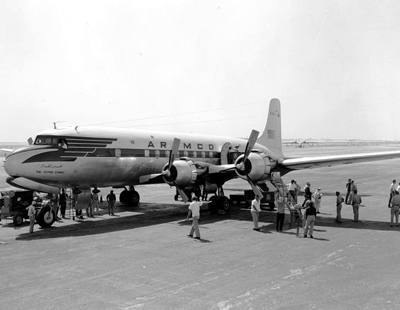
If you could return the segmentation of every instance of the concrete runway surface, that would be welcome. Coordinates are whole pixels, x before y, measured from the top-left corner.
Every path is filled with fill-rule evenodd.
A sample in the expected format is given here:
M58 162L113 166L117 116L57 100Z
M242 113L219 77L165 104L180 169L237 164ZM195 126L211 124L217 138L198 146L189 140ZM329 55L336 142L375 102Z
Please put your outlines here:
M28 235L29 225L14 227L11 220L2 220L0 228L0 309L253 309L398 309L400 305L399 257L400 251L400 227L389 227L390 212L387 206L389 184L394 179L400 180L400 159L378 162L302 171L288 174L282 178L288 183L294 177L303 188L307 180L311 182L313 191L322 186L322 213L318 216L313 239L296 238L295 231L285 224L283 233L275 232L275 211L263 211L260 217L262 232L253 231L250 211L242 205L234 205L229 215L212 215L202 211L200 228L203 240L199 241L186 237L191 223L186 221L186 205L173 201L174 190L164 184L138 187L142 202L139 207L118 207L116 217L108 216L103 208L103 215L81 221L64 220L56 223L50 229L40 229L36 224L34 236ZM347 178L355 179L364 204L360 209L360 223L352 223L352 208L344 204L342 214L345 221L341 224L335 223L335 190L344 191ZM350 153L390 150L394 147L317 147L300 149L286 148L285 154L303 156L308 155ZM245 182L236 180L225 184L228 189L248 188ZM102 189L103 197L109 192Z

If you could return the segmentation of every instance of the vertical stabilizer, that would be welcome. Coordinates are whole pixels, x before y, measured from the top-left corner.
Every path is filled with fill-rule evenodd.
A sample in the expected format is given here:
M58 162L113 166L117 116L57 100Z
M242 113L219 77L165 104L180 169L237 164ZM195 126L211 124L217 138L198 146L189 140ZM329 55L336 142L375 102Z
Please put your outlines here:
M282 147L281 121L281 106L279 100L274 98L270 101L268 117L267 121L266 126L263 133L257 141L257 143L264 145L272 151L278 154L283 156Z

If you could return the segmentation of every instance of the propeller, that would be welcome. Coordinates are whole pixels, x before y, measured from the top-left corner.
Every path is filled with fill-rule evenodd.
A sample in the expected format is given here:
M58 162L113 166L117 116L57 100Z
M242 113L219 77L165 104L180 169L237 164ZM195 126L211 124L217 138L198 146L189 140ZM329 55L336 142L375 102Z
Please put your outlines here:
M170 178L172 174L171 173L171 168L174 161L177 156L179 149L180 141L182 140L175 138L174 138L172 146L170 153L168 165L168 169L162 172L162 173L165 177Z
M174 181L172 177L173 172L171 170L173 166L173 163L178 154L179 150L179 146L181 141L180 139L174 138L172 145L172 147L170 153L168 165L168 168L161 173L172 182L176 188L179 194L182 198L185 203L189 201L188 197L187 196L184 192Z
M245 163L248 158L248 157L252 150L253 149L258 137L259 133L258 131L254 130L252 130L252 131L249 138L245 148L244 157L241 163L237 165L237 168L242 171L246 170L245 169Z
M250 185L254 193L260 197L261 199L263 196L263 194L255 182L249 177L248 173L246 173L246 165L245 163L254 147L255 144L258 138L259 132L253 129L246 145L246 146L243 159L241 163L237 165L237 168L246 174L246 179Z

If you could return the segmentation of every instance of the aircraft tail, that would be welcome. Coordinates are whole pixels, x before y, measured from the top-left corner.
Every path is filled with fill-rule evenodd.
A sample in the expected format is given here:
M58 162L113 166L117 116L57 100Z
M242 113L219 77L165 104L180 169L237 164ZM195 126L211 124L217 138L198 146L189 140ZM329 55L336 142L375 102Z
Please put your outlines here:
M270 101L268 117L266 125L263 133L256 142L261 144L268 148L279 155L283 156L282 147L281 121L281 108L280 101L275 98Z

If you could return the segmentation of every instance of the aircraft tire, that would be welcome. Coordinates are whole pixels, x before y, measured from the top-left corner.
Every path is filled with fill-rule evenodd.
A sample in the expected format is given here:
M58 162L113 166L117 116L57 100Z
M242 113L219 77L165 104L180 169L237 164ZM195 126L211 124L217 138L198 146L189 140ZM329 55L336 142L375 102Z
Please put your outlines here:
M13 222L15 226L21 226L21 225L23 222L23 215L20 213L18 213L14 215L13 218Z
M120 194L119 199L119 201L125 205L129 204L129 192L127 190L123 190Z
M217 214L218 213L218 209L219 201L220 200L219 197L214 195L215 196L210 197L209 201L211 202L208 204L208 208L209 212L213 214Z
M46 206L41 208L36 216L36 220L39 225L44 228L52 226L56 218L54 212L50 206Z
M139 204L140 200L140 196L138 192L137 191L133 191L129 194L131 194L130 200L133 205L133 206L137 206Z
M219 210L221 210L225 212L225 213L229 212L231 204L229 198L225 196L221 197L220 196L219 206Z

